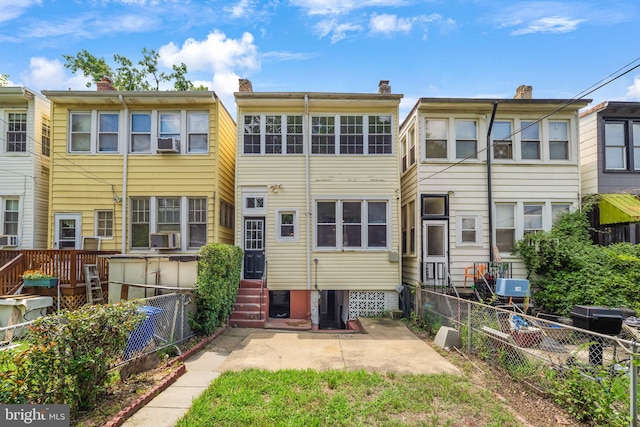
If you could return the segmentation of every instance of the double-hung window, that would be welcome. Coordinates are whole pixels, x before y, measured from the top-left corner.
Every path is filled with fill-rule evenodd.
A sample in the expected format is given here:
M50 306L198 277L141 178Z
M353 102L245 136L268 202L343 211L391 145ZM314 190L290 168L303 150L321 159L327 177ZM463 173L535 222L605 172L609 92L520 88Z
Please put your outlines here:
M303 144L303 123L302 116L299 115L287 116L286 154L302 154L304 145Z
M495 226L496 241L496 245L500 252L512 252L514 247L515 239L515 203L500 203L495 206L496 212Z
M340 116L340 154L364 154L363 116L361 116Z
M477 158L477 135L476 122L472 120L455 120L456 146L456 158L460 159Z
M41 151L44 156L49 157L51 148L51 122L49 116L43 116L42 121L42 141L41 139L42 144Z
M462 212L457 215L457 245L464 246L477 245L481 245L481 220L482 216L480 213L470 212Z
M131 247L134 249L145 248L149 248L150 218L150 198L148 197L131 198Z
M76 113L71 113L71 124L70 145L69 150L70 152L85 153L91 153L91 132L92 128L91 124L92 116L91 112L78 112Z
M17 198L15 199L8 198L4 200L3 225L3 234L10 235L18 235L19 225L19 201Z
M267 115L265 118L265 154L282 154L282 117L279 115Z
M209 114L205 112L189 112L187 115L187 153L208 153L209 118Z
M162 232L167 232L171 231L176 232L180 232L180 198L176 197L169 198L157 198L157 231Z
M133 153L151 153L151 113L137 112L131 114L131 147L130 151Z
M331 116L314 116L312 119L311 130L312 134L311 136L312 154L335 154L335 117Z
M289 242L298 240L298 210L281 209L277 209L276 212L277 224L276 241Z
M27 113L8 113L8 122L7 140L6 152L27 152Z
M541 158L540 153L540 140L539 123L535 121L521 121L521 158L527 160L538 160Z
M525 235L528 234L535 233L543 229L543 204L524 204L523 208L524 218L524 225L523 230Z
M172 138L180 140L180 112L159 112L159 131L158 136L161 138Z
M391 116L369 116L368 154L392 154L392 139L391 120Z
M615 120L607 120L604 124L604 144L605 170L615 170L640 171L640 121L617 119Z
M448 122L446 119L430 120L432 119L426 121L426 159L447 159L447 140L448 134L447 130L448 126Z
M388 247L388 233L389 227L388 202L383 200L325 200L316 202L316 247L323 249L350 250L383 249Z
M244 115L243 132L243 152L246 154L259 154L261 151L261 117L258 115Z
M568 121L548 121L549 135L549 158L552 160L568 160L569 156Z
M198 248L204 246L207 241L207 198L188 198L188 235L187 244L189 248Z
M118 145L119 113L98 113L98 152L105 153L112 152L118 152Z
M494 159L513 159L513 141L512 122L499 120L494 122L492 131L493 133L493 147Z

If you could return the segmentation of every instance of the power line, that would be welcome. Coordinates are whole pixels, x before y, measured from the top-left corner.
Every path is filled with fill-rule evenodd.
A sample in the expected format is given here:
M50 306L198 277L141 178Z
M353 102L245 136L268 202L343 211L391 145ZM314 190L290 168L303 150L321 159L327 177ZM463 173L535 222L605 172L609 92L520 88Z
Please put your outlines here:
M633 64L640 61L640 56L612 73L583 90L573 97L561 104L550 112L544 115L513 132L509 135L500 140L496 140L490 145L484 148L478 150L473 154L465 157L426 177L419 179L418 182L424 181L442 173L468 160L477 158L478 154L492 148L498 143L507 141L515 135L532 126L538 124L543 120L551 116L582 99L588 95L596 91L620 78L636 69L640 68L640 63L617 75L616 74ZM487 156L492 155L488 151Z

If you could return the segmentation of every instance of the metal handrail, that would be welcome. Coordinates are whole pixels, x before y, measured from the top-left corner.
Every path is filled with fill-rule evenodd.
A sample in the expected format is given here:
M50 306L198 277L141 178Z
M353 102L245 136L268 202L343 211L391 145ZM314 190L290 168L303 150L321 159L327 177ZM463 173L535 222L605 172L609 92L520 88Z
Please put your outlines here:
M263 313L262 308L264 300L264 288L267 278L268 262L265 258L265 264L263 272L261 285L260 290L260 320L264 320L263 317Z

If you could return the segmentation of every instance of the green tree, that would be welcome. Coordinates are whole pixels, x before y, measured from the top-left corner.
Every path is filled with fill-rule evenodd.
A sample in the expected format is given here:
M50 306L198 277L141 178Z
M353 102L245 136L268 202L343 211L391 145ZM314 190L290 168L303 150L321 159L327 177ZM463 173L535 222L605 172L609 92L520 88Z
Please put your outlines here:
M66 61L64 66L73 72L82 71L85 76L91 78L92 82L87 83L87 88L100 81L105 76L110 76L113 86L118 90L138 90L142 91L153 90L159 90L160 85L164 82L173 82L174 90L182 91L191 90L208 90L203 85L197 87L186 78L187 66L183 63L173 66L173 72L167 73L160 71L158 65L159 55L157 51L143 48L142 53L142 59L136 63L124 56L115 53L113 60L115 64L115 69L103 58L98 58L86 50L82 50L75 55L62 55Z
M6 86L8 85L9 75L7 74L0 74L0 87Z

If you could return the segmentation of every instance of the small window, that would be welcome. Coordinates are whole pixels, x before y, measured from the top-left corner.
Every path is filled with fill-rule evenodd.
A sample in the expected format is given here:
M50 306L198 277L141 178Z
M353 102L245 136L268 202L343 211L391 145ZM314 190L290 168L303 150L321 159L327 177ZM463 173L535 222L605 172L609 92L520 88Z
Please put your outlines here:
M413 128L411 128L409 132L409 166L413 165L416 161L415 137L415 132Z
M10 235L18 235L19 225L19 199L4 199L3 226L3 234Z
M522 121L521 124L521 155L522 159L531 160L540 160L540 147L539 126L538 122Z
M204 246L207 242L207 198L188 198L188 248L198 248Z
M118 133L119 117L118 113L99 113L98 118L98 152L106 153L109 152L113 153L118 151Z
M476 122L468 120L456 120L455 124L456 140L456 159L464 159L477 158L477 137Z
M98 210L95 212L96 228L96 236L104 238L113 238L113 210Z
M276 212L278 224L277 225L277 233L276 240L281 241L298 241L298 214L297 210L277 210Z
M443 217L448 215L447 209L446 196L428 196L424 195L422 198L422 216L439 217Z
M447 159L447 120L426 120L426 159Z
M91 113L71 113L71 124L70 147L71 152L91 152Z
M209 114L205 112L190 112L187 116L187 139L188 143L187 150L188 153L208 153Z
M549 121L549 156L551 160L569 160L569 154L568 127L568 123L565 121Z
M42 120L42 148L41 146L42 155L48 157L50 156L51 142L51 122L49 116L43 116Z
M131 146L130 151L133 153L150 153L151 149L151 115L148 113L133 113L131 116Z
M493 127L493 137L494 145L493 147L494 159L513 159L512 128L512 123L509 121L495 121Z
M27 152L27 113L8 113L8 120L7 144L6 148L7 152Z
M402 155L402 172L404 172L407 170L408 166L407 161L408 163L407 154L407 148L408 150L407 144L407 140L406 136L404 137L403 137L401 141Z
M480 239L481 215L477 213L462 213L457 216L457 245L461 246L470 245L478 245L481 243Z

